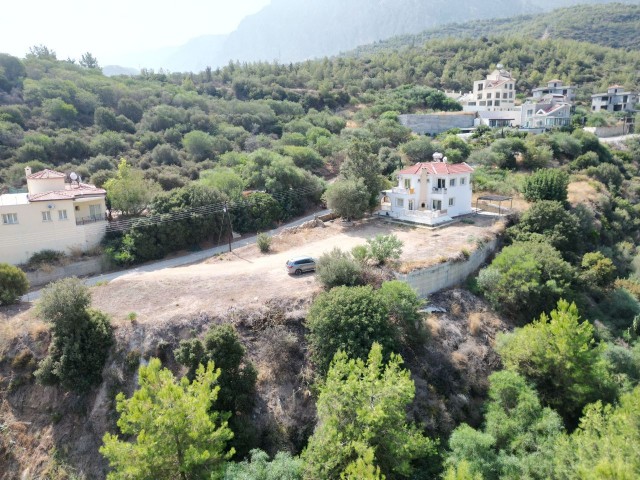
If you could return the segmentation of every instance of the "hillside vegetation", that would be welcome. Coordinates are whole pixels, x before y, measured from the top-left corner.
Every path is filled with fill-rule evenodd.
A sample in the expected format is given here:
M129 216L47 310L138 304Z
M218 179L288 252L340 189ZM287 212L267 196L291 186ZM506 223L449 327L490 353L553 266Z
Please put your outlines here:
M220 239L232 229L242 232L264 231L319 204L331 178L330 193L347 192L360 208L347 216L363 216L403 166L429 160L440 150L452 161L472 163L474 191L514 195L525 208L509 217L502 251L463 287L434 295L431 300L447 312L430 314L408 284L391 279L404 245L395 235L379 235L350 250L335 249L320 257L316 276L292 278L324 290L315 296L249 309L242 305L212 315L212 310L183 314L165 322L139 321L136 311L123 312L117 321L94 307L90 291L76 279L53 284L35 310L4 306L0 315L36 326L20 335L3 328L0 346L0 460L3 478L204 478L377 479L638 478L638 406L640 399L640 143L637 138L611 148L580 128L585 110L581 109L568 127L535 135L510 129L479 128L467 141L450 131L434 139L416 136L398 122L398 113L461 109L436 88L467 89L501 61L516 75L519 95L555 76L580 87L580 99L615 82L637 90L640 54L570 40L481 38L431 41L389 53L378 52L295 64L236 64L191 75L146 71L134 78L105 78L88 54L81 65L59 60L45 46L36 47L24 60L0 54L0 174L4 190L24 187L24 167L72 170L106 188L112 212L127 227L107 239L103 250L112 262L127 266ZM128 291L127 301L149 301L144 292ZM185 266L186 282L197 288L199 279ZM483 246L487 239L465 238L471 249ZM451 261L465 261L471 251L465 247ZM212 305L221 287L210 281ZM159 282L170 299L172 285ZM138 192L135 203L124 193Z
M448 38L511 37L521 38L574 40L614 48L620 48L631 51L640 48L640 41L637 33L640 29L640 5L609 3L600 5L581 5L559 9L546 13L505 18L495 18L487 20L477 20L461 23L446 24L412 35L402 35L357 48L354 52L347 53L346 56L358 55L403 48L409 45L421 45L430 40Z

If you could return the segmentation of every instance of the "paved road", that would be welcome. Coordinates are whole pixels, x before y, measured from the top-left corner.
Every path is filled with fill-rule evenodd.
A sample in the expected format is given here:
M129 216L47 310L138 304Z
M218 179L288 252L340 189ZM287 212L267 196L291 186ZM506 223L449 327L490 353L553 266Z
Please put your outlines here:
M199 262L218 254L223 253L228 251L228 244L225 244L190 254L169 259L152 262L139 266L115 272L84 278L83 283L88 286L93 286L100 282L107 282L131 273L149 272L191 264ZM314 219L317 216L322 216L330 213L330 210L323 210L286 224L278 228L266 233L274 235L282 231L283 229L293 227ZM256 235L238 240L232 243L232 248L237 248L252 244L256 242ZM21 301L30 302L35 301L40 297L42 290L37 290L28 293L22 297Z

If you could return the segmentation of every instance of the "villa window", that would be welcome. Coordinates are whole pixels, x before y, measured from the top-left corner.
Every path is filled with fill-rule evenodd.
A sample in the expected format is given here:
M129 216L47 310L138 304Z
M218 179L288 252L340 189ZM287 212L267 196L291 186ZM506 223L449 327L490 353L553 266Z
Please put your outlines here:
M477 99L481 100L483 98L483 94L481 93L480 93L477 95Z
M14 224L18 224L18 218L16 213L9 213L7 214L2 214L2 218L3 224L7 225Z
M492 98L492 93L487 93L487 97L485 98L490 99Z
M89 206L90 210L90 216L93 217L97 217L101 216L101 206L99 205L91 205Z
M505 99L507 99L507 92L503 92L502 98Z
M48 222L52 221L51 216L51 212L47 210L48 211L43 211L41 212L42 216L42 221L44 222Z
M404 208L404 199L398 198L396 200L396 206L400 208Z
M463 176L460 180L460 185L465 185L466 183L466 178L464 177Z
M404 179L404 188L406 189L410 189L411 187L411 180L409 179Z
M453 197L449 198L448 206L449 205L451 207L455 205L455 199L456 198Z
M59 220L66 220L68 219L67 214L67 210L59 210L58 212L59 216Z
M456 180L454 179L450 179L449 186L451 187L455 187L456 185Z

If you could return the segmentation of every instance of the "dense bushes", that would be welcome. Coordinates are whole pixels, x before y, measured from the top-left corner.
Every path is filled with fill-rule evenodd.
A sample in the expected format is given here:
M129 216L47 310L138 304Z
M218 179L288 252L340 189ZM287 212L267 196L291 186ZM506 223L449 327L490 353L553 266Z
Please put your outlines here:
M567 190L569 181L569 177L567 173L561 170L555 169L540 169L535 172L526 178L523 187L523 195L527 201L532 202L542 200L553 200L561 202L566 202L567 198Z
M28 291L29 285L26 274L17 267L4 263L0 263L0 305L8 305L19 301L20 297Z
M52 337L47 356L40 364L35 376L44 384L53 384L58 383L65 388L84 392L102 380L102 369L113 341L113 334L109 318L101 312L89 308L90 296L88 289L76 278L68 278L53 283L46 287L37 306L40 317L52 324Z
M504 248L496 257L490 266L480 271L477 282L480 289L493 307L522 322L530 320L531 316L550 310L562 296L570 295L575 278L575 272L571 265L563 260L560 252L547 243L541 242L517 242L512 245Z

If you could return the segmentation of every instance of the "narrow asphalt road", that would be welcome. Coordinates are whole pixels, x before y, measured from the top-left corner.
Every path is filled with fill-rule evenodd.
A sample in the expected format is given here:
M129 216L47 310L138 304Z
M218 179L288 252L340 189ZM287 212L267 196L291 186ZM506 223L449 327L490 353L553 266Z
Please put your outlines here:
M107 282L131 273L151 272L200 262L217 254L228 252L228 245L225 244L190 254L169 259L152 262L146 264L115 272L84 278L83 283L88 286L93 286L101 282ZM287 228L294 227L311 220L318 216L322 216L330 213L330 210L323 210L283 225L276 229L266 232L270 235L274 235ZM249 237L240 239L232 243L232 248L238 248L255 243L258 236L254 235ZM38 299L41 295L42 289L26 293L21 299L24 302L32 302Z

